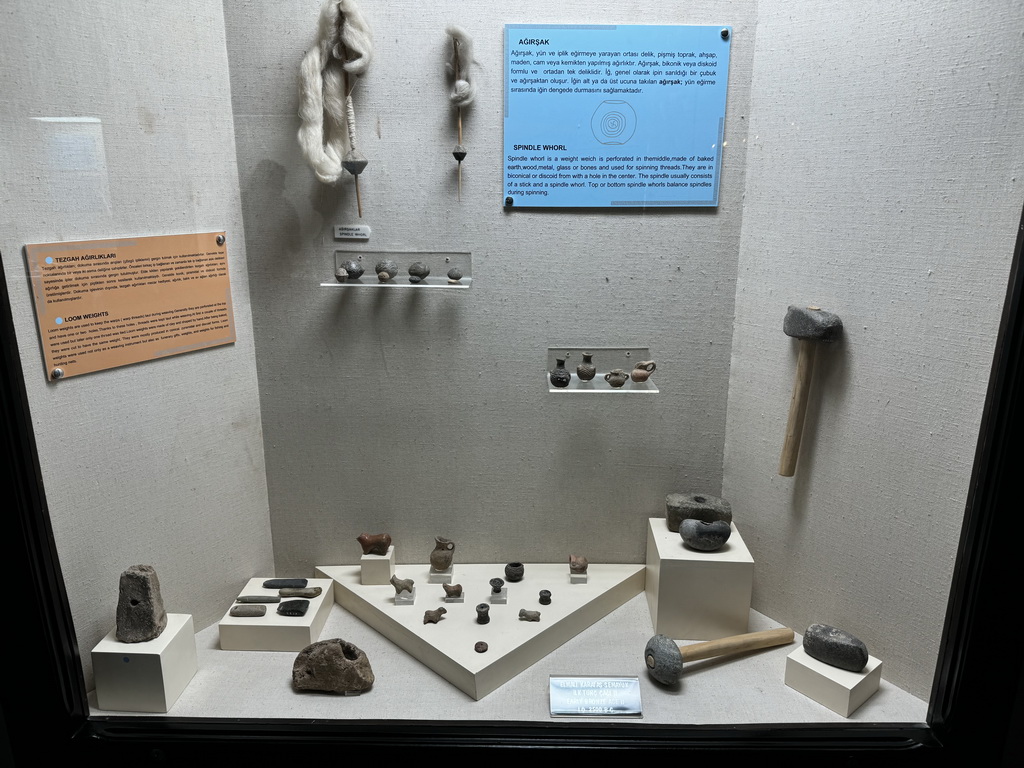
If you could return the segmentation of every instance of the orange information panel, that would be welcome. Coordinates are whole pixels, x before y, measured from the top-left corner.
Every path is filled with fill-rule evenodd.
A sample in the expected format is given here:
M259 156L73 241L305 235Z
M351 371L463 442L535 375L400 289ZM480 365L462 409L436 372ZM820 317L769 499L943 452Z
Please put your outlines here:
M25 245L47 374L53 380L235 342L235 334L224 232Z

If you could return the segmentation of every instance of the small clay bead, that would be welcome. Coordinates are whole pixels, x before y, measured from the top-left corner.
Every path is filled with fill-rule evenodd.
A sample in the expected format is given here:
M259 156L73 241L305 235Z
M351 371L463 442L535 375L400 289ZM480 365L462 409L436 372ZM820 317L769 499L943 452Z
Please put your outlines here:
M488 643L481 641L474 644L474 650L478 653L485 653L488 649Z

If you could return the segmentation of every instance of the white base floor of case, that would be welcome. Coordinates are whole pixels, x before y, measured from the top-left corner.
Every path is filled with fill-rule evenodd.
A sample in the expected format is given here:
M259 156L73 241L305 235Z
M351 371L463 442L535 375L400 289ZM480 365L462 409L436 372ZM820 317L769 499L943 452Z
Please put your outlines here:
M507 605L490 602L489 579L504 573L502 564L455 564L454 582L462 584L466 602L460 605L445 604L442 586L426 584L428 565L398 565L396 569L400 578L411 578L421 585L414 608L393 606L394 588L361 585L357 566L317 566L316 574L335 580L335 600L341 606L392 640L396 644L474 699L481 699L644 590L644 567L640 565L590 564L588 584L570 584L567 563L553 564L526 564L523 580L506 585ZM423 612L445 606L447 613L438 624L423 624ZM541 611L540 622L521 621L518 615L521 608ZM477 624L476 604L489 604L489 624ZM540 589L552 591L552 604L543 607L539 603ZM488 650L482 654L473 650L477 641L487 642Z
M643 648L653 632L646 596L641 593L478 702L449 683L372 628L337 605L333 605L321 638L344 638L366 652L377 680L369 691L357 697L295 692L290 679L296 652L220 651L216 623L196 634L200 670L167 714L171 717L268 719L514 721L549 723L548 678L552 675L639 675L644 719L613 721L616 729L662 724L871 723L924 723L928 703L883 680L880 689L847 720L784 684L785 657L802 641L729 659L709 660L686 665L678 685L666 689L650 679L643 661ZM750 631L778 627L778 623L752 610L747 624ZM101 718L143 716L132 712L99 710L90 692L91 715ZM558 718L558 722L585 722L598 729L608 728L610 721L581 718Z
M230 617L230 605L219 625L220 645L223 650L240 651L299 651L318 640L328 616L333 600L333 582L329 579L309 579L307 587L321 587L322 593L314 598L309 598L310 604L304 616L285 616L277 613L278 603L268 603L266 615L261 617ZM264 589L262 583L270 577L253 577L238 595L278 595L278 589ZM283 601L308 598L282 598Z

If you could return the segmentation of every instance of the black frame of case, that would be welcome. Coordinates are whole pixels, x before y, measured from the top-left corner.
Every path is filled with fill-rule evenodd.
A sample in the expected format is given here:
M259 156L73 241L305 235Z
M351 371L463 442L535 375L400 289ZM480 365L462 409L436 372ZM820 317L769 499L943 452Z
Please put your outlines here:
M48 515L5 277L0 273L0 330L4 362L0 383L3 435L0 477L15 507L0 517L0 545L7 573L19 586L31 585L32 599L20 599L17 615L9 605L11 625L2 634L3 660L29 666L31 676L0 686L0 763L7 757L22 765L54 751L80 758L128 761L138 765L184 760L206 763L219 757L270 760L359 754L366 747L375 757L446 749L459 756L550 751L611 757L629 749L634 757L687 754L713 757L721 764L735 764L765 754L780 758L826 757L843 765L946 766L972 759L978 765L1024 765L1024 735L1016 731L1024 722L1024 655L1006 614L1021 602L1007 591L1019 586L1015 540L1004 523L1022 511L1017 489L1021 466L1013 457L1024 451L1024 416L1017 402L1024 375L1024 306L1022 302L1024 221L1021 217L996 346L926 723L779 724L732 726L494 722L243 720L161 717L91 717L68 602ZM45 737L34 736L42 722Z

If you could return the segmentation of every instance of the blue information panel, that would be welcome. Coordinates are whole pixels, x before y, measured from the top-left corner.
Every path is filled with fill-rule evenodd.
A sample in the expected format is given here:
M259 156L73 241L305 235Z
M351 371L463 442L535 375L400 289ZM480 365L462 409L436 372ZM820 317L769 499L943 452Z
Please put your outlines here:
M504 203L516 207L632 207L717 206L728 76L731 27L717 26L567 25L505 25Z

